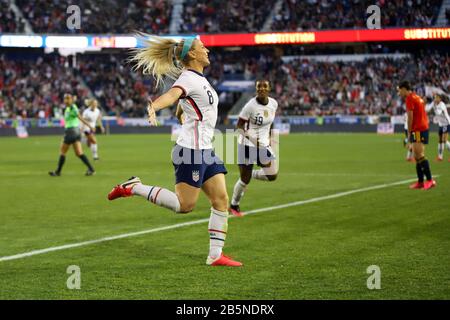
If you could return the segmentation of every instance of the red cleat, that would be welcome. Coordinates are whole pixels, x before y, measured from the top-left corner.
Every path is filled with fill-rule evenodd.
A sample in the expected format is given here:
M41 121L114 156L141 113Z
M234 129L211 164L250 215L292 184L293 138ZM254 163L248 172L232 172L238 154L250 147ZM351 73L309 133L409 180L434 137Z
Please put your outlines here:
M230 205L229 212L230 210L230 213L237 217L243 217L245 213L241 212L239 205Z
M424 183L422 182L417 182L415 183L410 185L409 188L412 189L422 189L424 187Z
M407 158L406 160L407 162L411 162L414 163L415 161L415 159L413 158Z
M131 178L124 182L114 187L108 195L108 200L113 200L122 197L128 197L133 195L132 192L132 187L137 184L141 183L140 179L137 177L131 177Z
M443 158L437 157L436 156L435 162L442 162L443 160Z
M434 180L429 180L429 181L427 180L424 184L423 189L426 190L430 189L436 186L436 181Z
M214 266L219 266L238 267L242 266L244 265L240 262L236 261L231 258L227 256L222 253L220 257L214 260L212 258L208 257L206 263L207 265Z

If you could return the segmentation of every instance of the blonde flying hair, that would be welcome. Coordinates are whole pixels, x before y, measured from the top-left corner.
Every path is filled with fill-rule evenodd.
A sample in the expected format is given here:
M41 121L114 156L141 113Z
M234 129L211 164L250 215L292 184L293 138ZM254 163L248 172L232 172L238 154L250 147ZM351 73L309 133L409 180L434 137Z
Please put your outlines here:
M145 48L132 49L133 56L131 57L130 61L135 63L134 66L134 70L141 69L144 75L147 74L152 75L156 81L156 86L158 87L163 84L164 77L167 77L173 80L177 79L181 73L183 68L188 62L190 60L188 53L182 61L181 59L181 55L184 43L184 39L179 42L172 39L159 37L140 33L136 37L145 44Z

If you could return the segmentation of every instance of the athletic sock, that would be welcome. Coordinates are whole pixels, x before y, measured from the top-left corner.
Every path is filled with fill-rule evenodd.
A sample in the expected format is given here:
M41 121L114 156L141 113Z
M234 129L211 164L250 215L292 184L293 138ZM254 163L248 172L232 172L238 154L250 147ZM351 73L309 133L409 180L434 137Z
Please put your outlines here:
M228 224L228 213L226 212L219 211L211 207L211 212L208 229L210 238L210 246L209 257L213 259L220 257L225 242Z
M82 161L88 168L91 171L95 171L91 164L90 163L87 157L85 157L87 156L83 154L79 156L79 157Z
M438 143L438 157L442 159L443 158L443 154L445 146L445 144L443 143Z
M265 181L269 181L263 169L259 169L257 170L253 170L252 173L252 178L259 180Z
M425 175L428 181L432 180L432 176L430 168L429 162L425 157L420 163L422 167L424 175Z
M241 179L238 179L238 180L235 185L231 202L232 205L239 205L240 201L246 190L247 186Z
M408 159L412 158L413 152L411 148L409 149L408 150L407 155L407 159Z
M180 203L176 194L169 190L156 186L151 186L140 184L138 184L133 187L132 192L134 195L138 195L144 197L149 201L157 205L171 210L177 213L180 212Z
M418 161L416 164L416 172L418 177L418 181L419 183L423 183L424 179L424 175L422 167L420 163Z
M93 156L94 158L98 158L98 148L97 144L91 144L90 148Z
M65 162L66 157L64 156L66 155L60 155L58 162L58 166L56 172L59 173L60 173Z
M447 141L446 144L447 150L450 151L450 141Z

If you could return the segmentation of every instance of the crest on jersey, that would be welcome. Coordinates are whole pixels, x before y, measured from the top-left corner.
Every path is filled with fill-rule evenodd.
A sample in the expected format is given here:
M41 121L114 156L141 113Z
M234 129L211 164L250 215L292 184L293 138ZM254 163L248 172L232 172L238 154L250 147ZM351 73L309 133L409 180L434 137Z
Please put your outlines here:
M199 171L197 170L193 170L192 173L192 179L194 182L198 182L199 180Z
M266 119L269 115L269 111L268 110L264 110L264 117L266 117Z

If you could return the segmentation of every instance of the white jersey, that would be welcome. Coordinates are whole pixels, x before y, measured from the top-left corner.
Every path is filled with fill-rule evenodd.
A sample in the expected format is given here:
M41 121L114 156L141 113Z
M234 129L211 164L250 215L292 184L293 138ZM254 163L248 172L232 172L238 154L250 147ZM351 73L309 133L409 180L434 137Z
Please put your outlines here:
M82 114L82 118L86 120L91 127L95 128L96 126L97 121L100 115L100 111L97 107L95 110L90 109L92 108L88 108L84 110ZM85 130L89 130L82 122L82 129Z
M247 121L246 131L249 136L255 139L258 139L260 146L267 147L270 145L270 129L275 117L278 106L277 101L269 96L267 105L260 104L255 97L250 100L247 103L243 108L238 117ZM252 142L240 135L238 143L250 146L255 146Z
M433 101L431 104L427 105L426 110L429 111L433 109L435 115L439 126L442 127L450 125L450 117L448 113L447 108L444 102L441 101L437 106Z
M194 149L212 149L212 142L214 135L214 131L217 120L218 112L218 96L216 92L205 77L201 74L193 70L185 69L182 73L172 87L180 88L183 92L179 102L183 111L184 119L180 133L177 140L177 144L183 147Z

